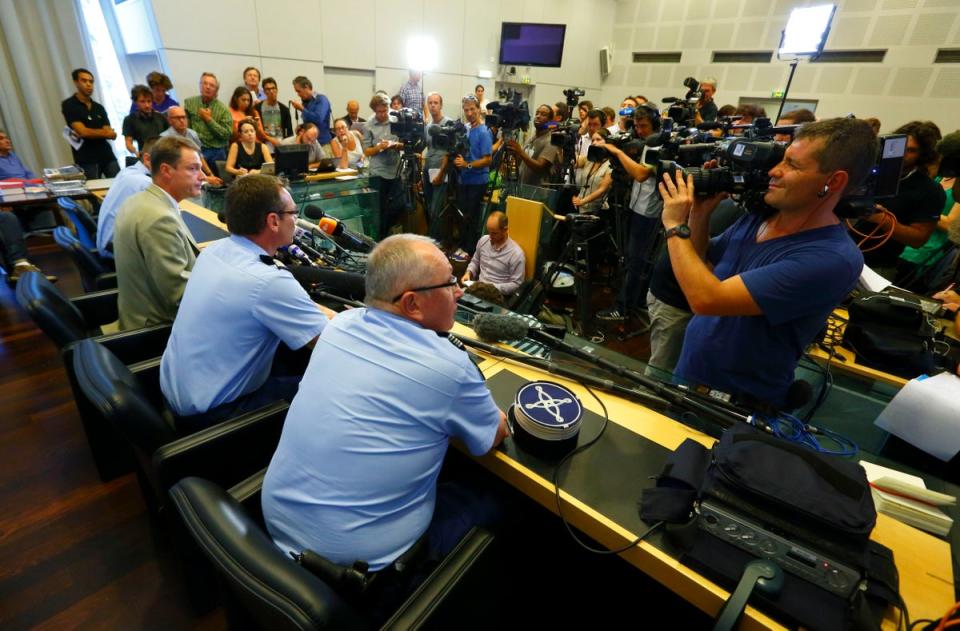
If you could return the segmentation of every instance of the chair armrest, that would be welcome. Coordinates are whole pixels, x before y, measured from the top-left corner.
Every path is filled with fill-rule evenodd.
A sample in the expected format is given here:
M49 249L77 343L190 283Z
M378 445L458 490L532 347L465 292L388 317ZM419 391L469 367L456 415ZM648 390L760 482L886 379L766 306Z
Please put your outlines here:
M97 327L117 321L119 317L117 304L118 298L118 290L114 287L101 291L91 292L71 299L71 303L81 312L85 321L90 328Z
M183 478L191 476L206 478L225 488L244 480L268 466L278 443L289 404L285 401L278 401L257 410L234 418L176 440L161 447L153 454L153 462L157 482L164 497L170 487Z
M474 526L440 564L387 622L381 629L420 629L427 625L431 628L455 628L463 623L464 612L470 611L471 626L495 628L497 595L503 591L502 585L491 577L497 564L493 552L494 536L485 530ZM491 621L491 625L484 625L479 618Z
M263 482L267 469L264 468L246 479L236 484L227 491L244 509L247 514L259 525L265 528L262 511L261 494Z
M95 340L102 344L117 356L119 360L125 364L133 364L147 359L160 357L165 350L172 328L172 324L160 324L143 328L97 336Z
M98 289L100 290L117 288L117 276L116 272L108 272L97 276L95 281Z

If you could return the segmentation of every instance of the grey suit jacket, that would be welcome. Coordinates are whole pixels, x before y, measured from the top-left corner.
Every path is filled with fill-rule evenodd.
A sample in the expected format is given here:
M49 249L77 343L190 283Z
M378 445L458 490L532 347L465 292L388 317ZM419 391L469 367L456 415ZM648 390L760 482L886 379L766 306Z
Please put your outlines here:
M173 321L188 278L199 250L180 213L166 193L154 183L145 190L129 198L118 211L115 225L114 248L119 293L118 302L120 329L127 330Z

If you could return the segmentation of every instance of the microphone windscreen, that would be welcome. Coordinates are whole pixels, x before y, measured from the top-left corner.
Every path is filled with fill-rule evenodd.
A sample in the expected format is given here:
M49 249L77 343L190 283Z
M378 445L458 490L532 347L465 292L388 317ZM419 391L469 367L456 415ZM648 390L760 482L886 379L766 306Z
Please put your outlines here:
M335 219L328 217L323 217L319 219L318 226L321 231L328 235L332 236L336 234L336 229L340 223Z
M500 314L479 314L473 320L472 327L480 339L487 341L513 341L525 338L529 330L529 326L527 322L515 316Z
M304 208L303 212L306 217L315 221L325 217L325 212L318 206L313 204L309 204Z

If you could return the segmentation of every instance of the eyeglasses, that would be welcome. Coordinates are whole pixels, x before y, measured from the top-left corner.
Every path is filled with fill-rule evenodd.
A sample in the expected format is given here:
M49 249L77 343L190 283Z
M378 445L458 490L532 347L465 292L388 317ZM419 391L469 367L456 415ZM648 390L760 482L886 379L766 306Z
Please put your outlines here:
M452 275L448 281L444 283L428 286L414 288L406 290L397 295L391 302L397 302L406 292L419 292L442 288L458 286L458 281L457 277Z
M295 210L291 211L275 211L274 215L275 214L279 215L282 217L284 215L299 215L299 211Z

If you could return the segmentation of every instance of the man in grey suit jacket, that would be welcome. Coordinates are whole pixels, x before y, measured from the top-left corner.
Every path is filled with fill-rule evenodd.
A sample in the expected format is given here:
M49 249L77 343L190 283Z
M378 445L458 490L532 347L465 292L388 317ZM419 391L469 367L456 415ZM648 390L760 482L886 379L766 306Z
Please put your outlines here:
M199 195L204 179L198 147L187 138L172 136L161 138L150 152L152 183L146 190L129 198L118 211L115 225L114 250L117 271L119 322L122 331L173 321L188 278L199 250L180 213L179 201Z

